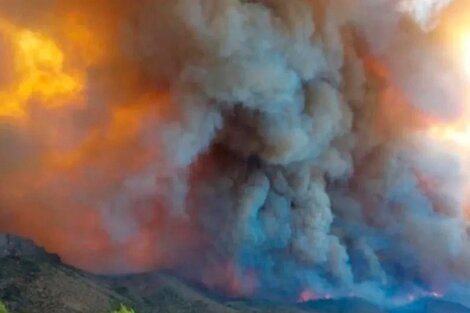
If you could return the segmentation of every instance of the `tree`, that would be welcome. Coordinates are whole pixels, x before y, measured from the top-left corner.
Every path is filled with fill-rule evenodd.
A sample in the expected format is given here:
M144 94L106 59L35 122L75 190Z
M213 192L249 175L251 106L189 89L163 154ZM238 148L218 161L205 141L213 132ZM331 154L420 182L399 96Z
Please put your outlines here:
M8 313L8 311L4 303L0 301L0 313Z
M112 312L113 313L137 313L132 309L131 309L126 306L122 304L121 304L120 308ZM0 309L0 313L4 313L1 311ZM7 313L6 311L5 313Z

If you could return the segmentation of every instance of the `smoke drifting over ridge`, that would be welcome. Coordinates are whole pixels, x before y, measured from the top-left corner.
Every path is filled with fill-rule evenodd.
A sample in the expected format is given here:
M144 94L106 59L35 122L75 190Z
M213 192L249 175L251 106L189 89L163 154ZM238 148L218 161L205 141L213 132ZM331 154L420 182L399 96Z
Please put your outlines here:
M464 1L320 0L174 0L118 1L86 4L82 1L0 1L0 230L26 235L75 266L96 272L117 273L170 268L211 288L236 296L260 296L294 300L305 290L315 296L352 294L379 301L414 293L437 292L456 297L470 290L470 250L467 209L468 176L466 131L468 74L464 70L457 32L465 33Z

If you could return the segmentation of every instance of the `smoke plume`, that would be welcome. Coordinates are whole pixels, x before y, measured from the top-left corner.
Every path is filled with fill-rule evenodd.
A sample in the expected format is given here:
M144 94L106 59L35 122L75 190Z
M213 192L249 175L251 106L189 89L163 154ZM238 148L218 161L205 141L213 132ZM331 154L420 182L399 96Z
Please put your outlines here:
M0 0L0 230L30 237L68 263L90 271L110 274L170 269L205 286L232 296L266 297L293 301L301 294L344 296L353 295L384 302L409 295L436 292L451 297L470 291L470 248L467 207L469 146L460 130L466 126L468 75L464 70L454 34L465 31L465 1L323 0L180 0L54 1Z

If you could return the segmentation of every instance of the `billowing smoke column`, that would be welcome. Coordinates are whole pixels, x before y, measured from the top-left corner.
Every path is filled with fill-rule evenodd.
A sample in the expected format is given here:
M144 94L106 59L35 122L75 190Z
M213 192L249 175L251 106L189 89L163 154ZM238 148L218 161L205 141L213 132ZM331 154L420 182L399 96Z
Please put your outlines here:
M434 292L455 296L470 290L470 247L467 216L469 131L464 117L469 117L466 91L469 83L456 33L464 30L466 1L322 0L221 0L65 1L0 1L0 230L28 236L71 264L94 272L117 273L169 268L212 289L234 296L255 296L291 300L329 296L355 295L378 301Z

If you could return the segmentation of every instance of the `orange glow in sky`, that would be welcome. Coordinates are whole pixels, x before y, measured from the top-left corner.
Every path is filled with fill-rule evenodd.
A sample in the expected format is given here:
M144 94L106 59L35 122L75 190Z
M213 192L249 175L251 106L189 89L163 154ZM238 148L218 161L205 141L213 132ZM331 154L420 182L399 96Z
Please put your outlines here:
M4 85L0 86L0 118L11 117L22 118L26 113L26 107L29 101L35 99L39 100L43 104L52 107L59 105L61 103L56 99L59 97L76 93L81 89L81 84L79 78L64 71L64 56L62 52L53 40L39 33L26 29L19 29L7 23L0 21L0 34L7 39L7 43L11 45L14 61L12 65L13 67L14 78L9 81Z

